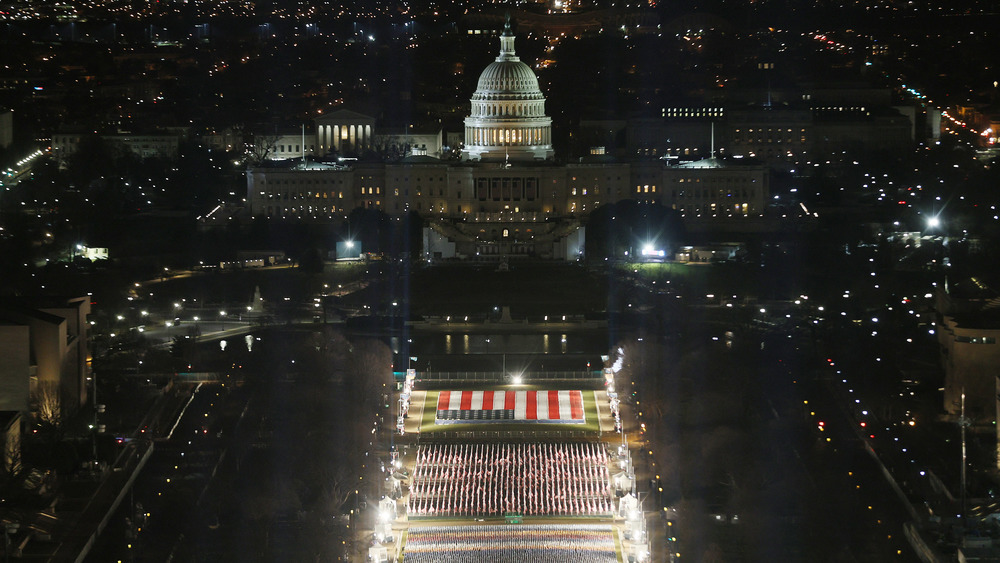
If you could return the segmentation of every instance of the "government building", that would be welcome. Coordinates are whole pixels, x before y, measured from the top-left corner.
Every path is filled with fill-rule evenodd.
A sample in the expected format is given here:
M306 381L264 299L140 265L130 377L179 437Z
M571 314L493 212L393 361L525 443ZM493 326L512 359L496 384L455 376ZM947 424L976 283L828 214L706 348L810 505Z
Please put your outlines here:
M374 119L345 109L316 118L316 136L301 144L317 148L316 158L268 162L247 172L247 204L251 217L317 221L343 220L354 207L375 208L395 217L414 211L426 220L424 251L442 257L481 257L519 255L571 259L582 253L586 218L598 206L629 199L674 208L694 224L751 223L760 219L769 196L769 171L765 165L727 165L713 156L687 163L648 157L628 161L605 155L603 147L593 147L591 155L572 162L555 162L550 119L535 73L515 55L515 37L507 24L499 38L500 54L480 75L460 139L460 158L448 158L441 132L414 131L378 132ZM392 161L369 162L331 157L349 150L387 153L401 145L405 157Z

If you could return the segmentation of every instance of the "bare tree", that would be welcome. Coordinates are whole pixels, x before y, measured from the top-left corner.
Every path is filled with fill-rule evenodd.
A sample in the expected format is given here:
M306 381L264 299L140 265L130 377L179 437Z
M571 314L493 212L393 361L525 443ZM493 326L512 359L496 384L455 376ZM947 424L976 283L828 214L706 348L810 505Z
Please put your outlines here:
M276 147L276 143L279 137L276 133L265 133L261 131L255 131L246 126L239 126L235 128L236 133L241 139L245 160L249 166L256 166L267 160Z
M19 432L12 436L9 434L5 436L4 445L4 456L3 469L5 474L10 477L14 477L21 471L23 459Z
M61 388L58 382L43 381L37 384L35 392L35 403L38 420L43 427L47 427L57 433L61 430L64 422L63 417Z
M381 134L373 136L370 147L370 151L383 161L396 161L406 156L409 150L409 144L401 143L397 136Z
M339 514L349 499L351 495L358 487L360 468L355 466L357 464L339 463L329 463L315 469L314 476L320 479L320 485L317 497L317 502L323 512L329 514Z
M391 385L393 381L392 364L392 352L386 344L377 340L363 340L354 344L351 365L353 374L346 383L349 388L360 404L375 405L382 399L384 395L391 394Z

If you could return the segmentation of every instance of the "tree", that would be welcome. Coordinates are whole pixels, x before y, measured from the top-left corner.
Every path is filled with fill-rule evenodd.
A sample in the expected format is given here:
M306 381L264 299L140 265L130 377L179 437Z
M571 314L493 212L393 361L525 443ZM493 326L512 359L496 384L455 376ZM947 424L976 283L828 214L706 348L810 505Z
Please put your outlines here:
M406 156L409 149L409 145L400 143L397 137L385 134L373 136L370 150L380 161L391 162L397 161Z
M358 404L362 404L369 408L376 406L383 400L383 395L391 393L390 385L393 381L392 367L392 353L387 344L378 340L362 340L354 344L351 363L353 377L348 377L345 383L350 392L350 396L355 398Z
M319 484L317 494L313 497L316 509L325 514L336 515L342 513L348 500L356 489L359 481L360 465L340 462L324 463L314 465L310 476L315 478L315 482Z
M62 405L61 388L58 382L41 381L37 383L34 397L36 410L39 422L43 429L57 437L61 437L64 423Z
M312 274L321 274L324 269L324 262L320 250L314 246L307 249L299 258L299 268L304 272Z
M3 471L6 476L11 477L17 476L21 472L23 460L20 436L19 432L12 436L9 434L5 436L3 447L4 451Z
M240 126L236 128L237 134L241 137L244 151L244 157L248 166L258 166L266 160L274 150L279 136L276 134L271 134L260 132L256 132L245 126Z
M66 167L76 187L82 190L87 188L98 179L117 173L117 163L121 156L121 147L114 145L97 134L82 137L75 150L65 158Z

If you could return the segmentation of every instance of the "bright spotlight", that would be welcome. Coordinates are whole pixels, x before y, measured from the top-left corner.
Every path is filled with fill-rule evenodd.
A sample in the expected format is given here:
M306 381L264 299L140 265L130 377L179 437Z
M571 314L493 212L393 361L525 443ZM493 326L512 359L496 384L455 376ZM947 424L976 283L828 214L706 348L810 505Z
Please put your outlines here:
M938 216L932 216L927 219L927 226L930 228L938 228L940 225L940 220Z
M641 252L642 256L647 257L664 258L666 254L664 249L658 249L651 243L647 243L642 247Z

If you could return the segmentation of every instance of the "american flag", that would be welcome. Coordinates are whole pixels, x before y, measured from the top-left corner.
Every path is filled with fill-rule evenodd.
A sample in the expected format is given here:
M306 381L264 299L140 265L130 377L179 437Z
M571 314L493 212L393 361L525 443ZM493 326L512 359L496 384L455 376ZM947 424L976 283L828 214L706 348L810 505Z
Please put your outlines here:
M542 390L540 391L440 391L438 398L436 417L438 423L458 422L509 421L529 421L575 423L583 423L585 419L583 409L582 390Z

